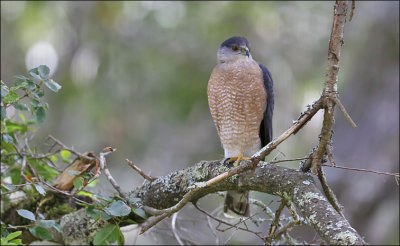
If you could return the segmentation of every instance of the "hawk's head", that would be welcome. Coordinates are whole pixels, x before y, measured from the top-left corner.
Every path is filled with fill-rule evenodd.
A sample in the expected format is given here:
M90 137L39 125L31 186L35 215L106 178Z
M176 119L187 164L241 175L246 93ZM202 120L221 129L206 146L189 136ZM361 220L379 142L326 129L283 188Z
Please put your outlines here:
M218 61L222 63L227 62L238 61L242 60L251 59L252 58L250 52L250 45L249 41L245 38L244 37L234 36L224 41L219 48L218 51L217 55Z

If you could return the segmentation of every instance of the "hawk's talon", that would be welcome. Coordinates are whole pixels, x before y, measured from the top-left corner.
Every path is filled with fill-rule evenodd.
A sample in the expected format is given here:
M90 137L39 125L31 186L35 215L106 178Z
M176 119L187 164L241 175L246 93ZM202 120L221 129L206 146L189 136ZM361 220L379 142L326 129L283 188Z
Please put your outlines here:
M237 167L241 160L250 160L250 157L245 157L244 158L243 153L240 153L238 156L229 158L228 162L230 163L236 160L235 165L234 163L234 167ZM225 164L226 159L224 162Z

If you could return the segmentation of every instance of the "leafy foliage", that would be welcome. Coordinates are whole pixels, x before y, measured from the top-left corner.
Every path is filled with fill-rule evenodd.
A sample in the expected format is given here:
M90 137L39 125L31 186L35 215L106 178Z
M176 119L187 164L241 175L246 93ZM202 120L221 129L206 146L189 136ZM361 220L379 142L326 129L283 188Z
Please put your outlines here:
M9 195L17 191L24 192L25 195L34 192L39 193L41 197L47 194L40 181L45 181L52 180L59 172L54 165L58 159L55 155L49 155L30 148L28 144L30 134L36 130L36 125L42 125L46 118L46 111L49 107L48 103L44 100L45 91L44 86L57 93L62 87L56 82L49 78L50 71L47 66L42 65L28 71L29 76L19 75L15 76L14 86L9 87L1 80L1 148L2 164L1 181L2 200L3 204L2 213L12 205ZM60 226L53 220L44 220L44 215L40 213L36 215L29 209L17 209L17 214L26 221L30 221L30 224L26 226L33 235L41 239L51 239L51 234L47 229L53 227L60 231ZM21 235L22 231L17 231L9 233L8 229L13 227L8 227L2 222L1 231L2 235L1 240L1 245L22 245L22 240L16 238ZM67 162L70 153L64 152L59 154L63 161Z
M19 75L15 76L14 86L9 87L1 80L1 151L2 159L1 186L3 203L6 208L2 209L2 214L13 205L9 195L18 191L27 196L35 195L29 199L39 199L33 207L25 206L16 210L20 220L32 235L42 240L49 240L53 238L48 228L54 228L59 231L63 230L55 220L46 218L53 218L52 211L48 206L52 206L55 211L60 211L63 205L37 205L49 197L45 189L48 182L60 174L55 164L70 164L71 152L63 149L53 152L43 153L29 147L30 135L35 132L37 126L44 123L49 105L44 99L45 92L44 86L54 92L58 92L62 88L58 83L49 78L50 71L47 66L43 65L28 71L29 76ZM113 220L115 224L109 224L95 234L94 244L103 244L117 242L121 246L124 242L124 237L120 230L119 223L132 212L143 218L147 218L143 210L138 208L132 209L118 196L111 198L82 190L88 185L93 185L99 180L93 180L91 174L73 170L69 170L68 174L76 177L73 183L78 194L96 198L97 202L92 205L80 204L87 207L87 215L97 221L104 220ZM1 227L1 245L15 245L22 244L21 239L15 239L21 235L21 231L9 232L9 228L12 230L16 227L8 226L2 222ZM45 215L40 213L37 206L47 207ZM136 222L129 218L130 223Z

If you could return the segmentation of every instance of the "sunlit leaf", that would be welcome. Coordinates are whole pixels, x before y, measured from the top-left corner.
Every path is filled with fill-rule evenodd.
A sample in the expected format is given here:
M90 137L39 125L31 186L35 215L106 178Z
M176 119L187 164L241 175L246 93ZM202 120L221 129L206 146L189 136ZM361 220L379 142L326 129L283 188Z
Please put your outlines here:
M20 117L23 123L26 123L26 120L24 115L22 114L24 113L19 113L19 117Z
M92 181L93 182L88 183L87 187L95 187L96 185L99 181L99 179L96 179Z
M81 195L91 197L93 197L93 194L89 192L83 191L81 191L77 193L77 195Z
M17 213L21 216L27 219L34 221L36 220L35 215L30 211L24 209L21 209L17 210Z
M14 91L18 89L26 86L27 84L28 83L24 81L21 83L19 83L15 86L10 88L10 90Z
M12 133L18 131L20 131L22 133L26 132L27 128L28 127L24 124L21 124L17 122L14 122L7 120L5 122L6 127L5 131L7 132L5 133Z
M71 152L67 150L61 150L60 153L60 155L63 161L67 163L71 162L69 160L69 158L71 154Z
M52 155L49 157L52 162L56 163L58 160L57 156L53 155Z
M9 103L17 101L19 97L17 93L13 92L8 93L10 94L5 95L4 100L5 103Z
M17 237L22 234L22 231L17 231L12 233L11 232L8 236L7 234L6 240L9 241Z

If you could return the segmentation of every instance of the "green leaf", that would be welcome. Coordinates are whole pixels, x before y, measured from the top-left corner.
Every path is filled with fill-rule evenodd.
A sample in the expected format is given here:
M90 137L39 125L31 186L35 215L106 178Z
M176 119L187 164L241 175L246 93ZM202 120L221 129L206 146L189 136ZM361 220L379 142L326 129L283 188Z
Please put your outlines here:
M22 231L17 231L15 232L11 233L5 238L8 242L9 241L17 237L22 234Z
M119 201L113 201L109 206L104 208L105 211L109 214L113 216L124 216L128 215L131 211L130 207L126 205L123 201L117 200Z
M52 162L56 163L58 160L57 156L53 155L52 155L49 157Z
M35 99L31 99L31 100L30 104L34 106L35 107L40 107L41 106L41 102Z
M30 80L26 80L28 81L25 83L27 83L24 87L24 88L29 89L31 90L36 88L37 86L35 83Z
M45 111L43 107L37 107L34 112L34 114L38 124L42 124L44 122L46 115Z
M21 209L17 210L17 213L21 216L27 219L34 221L36 220L35 215L30 211L24 209Z
M9 245L22 245L22 240L20 239L15 239L11 241L10 240Z
M125 220L125 222L127 222L131 224L139 224L137 222L133 220L128 218L128 219Z
M81 195L91 197L93 197L93 194L89 192L83 191L83 190L79 192L78 191L77 195Z
M26 122L25 115L24 117L23 113L19 113L19 115L23 123L25 124Z
M19 97L17 93L13 92L8 93L10 94L5 95L4 100L5 103L9 103L17 101Z
M118 243L118 245L125 245L125 240L124 236L121 231L119 227Z
M37 192L38 191L41 195L45 195L46 193L46 192L43 188L43 187L37 184L34 184L34 186Z
M67 163L71 162L69 160L69 158L71 154L71 152L67 150L61 150L60 153L60 155L63 161Z
M51 240L52 238L52 236L50 232L45 228L40 226L37 226L29 228L29 230L32 234L34 236L41 239L46 240Z
M100 215L101 216L101 220L108 220L112 218L109 215L102 211L98 209L92 207L88 207L86 212L88 216L95 220L99 219Z
M74 179L73 183L75 188L79 189L79 188L83 187L84 179L83 177L76 177L78 178Z
M17 85L18 85L28 80L28 78L22 75L17 75L13 77L17 79L15 80L14 84Z
M110 243L112 243L118 240L120 230L118 225L113 224L109 224L107 225L96 233L94 237L93 244L96 245L102 245L106 244L106 241Z
M145 219L149 218L148 217L144 210L140 208L132 208L133 212L137 215Z
M12 106L18 110L24 111L28 111L30 109L25 105L27 104L21 103L12 103Z
M34 96L37 98L40 98L44 96L44 91L43 90L39 90L36 92L34 92Z
M42 220L38 222L41 227L47 228L51 228L52 227L59 231L61 231L61 228L59 224L58 224L53 220Z
M23 124L17 123L19 122L14 122L7 120L4 122L6 123L6 127L5 132L8 133L12 133L17 131L21 131L19 132L23 133L27 131L27 126Z
M6 117L6 111L4 107L2 105L1 107L1 113L0 111L1 115L1 121L3 121Z
M12 169L14 170L11 170L9 174L10 174L12 182L12 184L16 185L19 184L21 178L21 174L20 170L16 169Z
M27 82L23 81L25 82L19 83L15 86L10 88L10 90L14 91L18 89L26 86L27 84Z
M59 171L58 171L52 167L48 166L45 162L41 161L40 161L36 167L38 171L38 174L42 175L46 180L50 180L56 176L59 175ZM29 161L32 163L32 160Z
M40 77L45 80L46 79L48 79L50 71L50 69L45 65L40 65L38 68L38 72Z
M96 179L92 181L93 182L88 183L87 187L92 188L96 186L96 185L99 181L99 179Z
M34 68L28 71L29 75L30 75L35 78L41 80L42 78L40 77L38 68L36 68L38 67Z
M45 79L44 82L47 87L53 91L56 92L62 88L61 85L60 85L56 82L51 79Z

